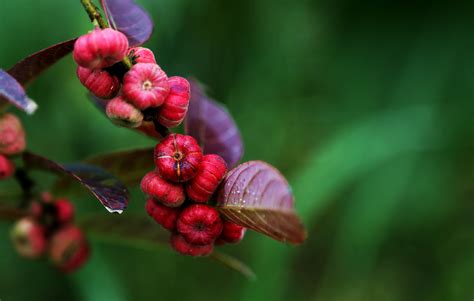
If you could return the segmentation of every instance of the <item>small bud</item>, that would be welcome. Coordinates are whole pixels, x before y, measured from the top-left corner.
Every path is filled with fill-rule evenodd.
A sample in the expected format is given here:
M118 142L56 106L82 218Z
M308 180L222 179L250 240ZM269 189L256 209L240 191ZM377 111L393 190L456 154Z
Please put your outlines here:
M12 155L20 153L24 151L26 144L25 139L25 135L24 130L20 121L15 115L9 113L5 113L0 118L0 154L8 155Z
M181 211L181 208L172 208L158 203L155 199L149 198L146 203L145 208L149 216L153 218L156 222L166 229L172 231L176 228L176 221Z
M57 268L66 273L72 272L74 271L85 263L89 256L90 252L88 244L81 230L73 225L64 227L52 236L50 245L49 256L52 262Z
M79 66L90 69L99 69L109 67L122 60L126 55L128 47L128 39L124 34L116 30L109 28L104 29L96 29L89 33L79 37L75 43L73 53L74 59Z
M215 191L227 172L226 164L223 158L217 155L211 154L203 156L197 175L187 183L186 188L186 192L189 198L197 202L207 202Z
M143 110L152 107L158 107L162 105L169 92L169 87L167 75L165 73L158 65L150 63L138 63L131 68L125 75L123 81L123 95L125 99L135 105L138 109Z
M179 184L169 182L161 178L158 172L153 171L146 174L143 178L141 182L141 188L144 193L149 196L155 199L165 205L171 207L177 207L181 205L185 200L185 195L183 187Z
M171 134L166 137L158 144L156 145L154 155L154 161L161 176L166 179L175 182L185 182L191 179L196 175L203 156L201 149L195 139L190 136L178 134Z
M163 126L168 127L175 127L181 124L185 117L188 109L190 98L190 86L189 82L185 79L181 77L176 76L174 77L169 77L168 82L170 87L170 91L168 96L165 100L159 111L158 120Z
M56 214L57 222L61 225L67 224L73 221L74 217L74 207L72 203L67 199L58 199L54 204L54 206L56 210Z
M223 227L223 223L217 210L211 206L200 204L193 204L184 209L178 218L177 223L177 230L189 243L199 245L205 245L213 243L216 238L218 238L222 231Z
M105 70L99 69L89 69L79 66L77 68L77 75L80 81L91 93L100 98L105 99L110 99L116 96L120 89L120 84L119 79L111 74Z
M29 258L37 258L41 256L46 249L47 243L46 244L45 232L44 228L39 224L30 218L26 217L19 220L15 225L11 232L11 238L14 246L18 253L22 256Z
M0 155L0 180L3 180L9 178L14 174L15 170L15 165L6 157L2 155Z
M203 245L195 245L191 244L185 240L183 236L175 233L171 236L170 243L174 250L183 255L193 256L197 257L198 256L206 256L212 253L213 249L213 244Z
M156 60L154 54L150 49L142 47L135 47L129 49L128 54L134 64L139 63L151 63L156 64Z
M223 226L223 230L216 242L217 245L222 245L226 243L234 244L238 243L244 238L246 230L246 228L229 221L224 221Z
M120 126L130 128L135 128L139 127L142 123L144 118L142 112L129 103L124 100L119 96L108 102L106 109L106 113L113 123Z

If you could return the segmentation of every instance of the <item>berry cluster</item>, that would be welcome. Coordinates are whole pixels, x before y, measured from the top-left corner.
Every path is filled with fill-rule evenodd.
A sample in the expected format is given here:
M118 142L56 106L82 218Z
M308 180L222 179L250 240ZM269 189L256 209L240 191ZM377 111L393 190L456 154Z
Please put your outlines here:
M25 133L23 129L22 125L19 119L15 115L8 113L6 113L0 116L0 180L10 178L14 174L15 170L15 166L13 162L8 157L21 153L25 148Z
M31 208L28 216L21 219L15 224L11 232L11 236L13 244L19 254L28 258L38 258L47 253L53 265L63 272L68 273L74 271L85 263L89 256L89 246L85 237L81 230L73 224L74 216L74 208L71 202L66 199L56 199L55 201L49 193L42 194L41 200L32 202Z
M226 162L219 156L212 154L204 155L197 142L193 137L179 134L170 134L156 145L154 153L155 170L150 172L144 176L141 182L141 188L148 198L145 208L148 214L159 224L164 228L172 232L170 243L175 250L181 254L193 256L205 256L212 253L214 244L236 243L242 240L246 229L229 221L222 219L218 211L208 203L214 193L227 172Z
M139 127L147 114L143 115L145 110L152 113L152 117L165 127L176 127L183 121L188 108L190 96L190 85L187 80L181 77L168 77L156 62L155 56L151 50L141 47L129 48L128 40L124 34L110 28L97 29L78 38L74 46L73 57L78 65L77 75L81 83L93 94L102 99L111 99L106 106L106 114L117 125L134 128ZM121 62L124 58L128 58L133 64L129 71L123 72L124 67Z

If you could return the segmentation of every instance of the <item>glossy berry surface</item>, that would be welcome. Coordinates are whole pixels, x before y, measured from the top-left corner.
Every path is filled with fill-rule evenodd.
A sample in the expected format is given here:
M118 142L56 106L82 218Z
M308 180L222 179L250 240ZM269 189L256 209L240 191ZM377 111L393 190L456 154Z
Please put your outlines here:
M116 96L120 89L120 84L119 79L111 74L105 70L97 69L93 70L78 66L76 73L80 81L91 93L100 98L105 99L110 99Z
M54 205L56 212L56 218L58 223L62 225L65 224L72 222L74 218L74 214L75 212L73 204L68 200L66 199L58 199L54 204Z
M190 83L184 78L175 76L169 78L168 81L170 88L169 94L160 108L158 119L159 123L166 127L175 127L181 124L185 117L188 109L190 98Z
M0 118L0 154L8 155L12 155L20 153L24 150L26 146L25 137L25 133L21 123L19 119L14 115L9 113L5 113Z
M11 238L14 246L17 251L21 256L29 258L36 258L40 256L45 252L47 245L44 228L37 222L30 218L26 217L26 218L21 219L16 223L11 232Z
M170 243L174 250L183 255L194 256L194 257L201 256L206 256L212 253L213 249L213 244L201 245L195 245L190 243L186 241L182 235L176 233L171 236Z
M159 173L153 170L144 176L141 182L141 188L144 193L149 196L155 199L161 203L167 206L172 207L178 207L185 201L185 197L184 188L179 184L167 181L161 177Z
M131 59L133 63L151 63L156 64L156 60L154 54L150 49L143 47L134 47L129 49L128 54L128 55Z
M79 37L75 43L73 53L74 59L79 66L90 69L99 69L109 67L122 60L126 55L128 48L128 38L122 33L110 28L104 29L96 29L89 33Z
M224 159L217 155L212 154L203 156L198 172L195 177L186 184L186 192L189 198L190 198L196 202L207 202L215 191L227 172L227 168Z
M56 232L51 239L49 251L49 256L52 262L57 268L66 273L72 272L83 265L87 260L89 256L89 246L81 230L76 227L71 225L61 229Z
M12 177L15 171L15 167L13 163L6 157L2 155L0 155L0 180L6 179Z
M186 182L196 175L203 156L201 149L195 139L190 136L178 134L171 134L164 138L160 143L156 145L154 155L154 162L162 177L173 182Z
M221 234L217 240L216 239L216 244L220 244L219 245L227 243L233 244L238 243L244 238L246 230L246 228L229 221L224 221L223 225L223 229Z
M217 210L211 206L200 204L193 204L184 209L178 218L177 223L177 230L189 243L199 245L205 245L213 243L216 238L218 238L222 231L223 227L223 223Z
M144 117L141 111L136 108L131 104L127 102L120 96L118 96L107 103L106 108L106 114L113 123L120 126L130 128L136 128L141 126Z
M151 217L159 224L164 228L171 231L176 228L176 222L181 210L180 208L172 208L161 204L154 199L149 198L146 203L145 208L149 216Z
M165 73L158 65L150 63L138 63L131 68L125 75L123 81L123 88L122 92L125 99L137 107L138 109L143 110L152 107L157 107L161 106L168 95L169 91L169 87L167 75Z

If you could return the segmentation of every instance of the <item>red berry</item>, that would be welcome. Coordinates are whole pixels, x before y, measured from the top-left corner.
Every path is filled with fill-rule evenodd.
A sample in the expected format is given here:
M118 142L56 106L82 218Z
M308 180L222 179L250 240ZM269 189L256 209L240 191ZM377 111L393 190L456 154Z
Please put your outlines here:
M154 161L161 175L166 179L175 182L186 182L196 175L203 156L201 149L195 139L190 136L178 134L171 134L164 138L160 143L156 145L154 155Z
M156 64L156 62L154 54L150 49L142 47L135 47L129 49L128 54L132 59L133 63L151 63Z
M116 96L120 89L120 84L119 79L111 74L105 70L99 69L89 69L79 66L77 68L77 75L81 83L92 93L96 96L103 99L108 99L112 98Z
M128 47L128 38L122 33L107 27L106 29L97 29L78 38L74 45L73 56L77 64L85 68L92 69L99 69L109 67L122 60L126 55Z
M120 96L119 96L108 102L106 109L106 113L113 123L117 125L129 128L134 128L138 127L142 124L144 116L141 111L136 108L131 104L127 102Z
M84 264L88 258L90 253L88 244L81 230L75 226L71 225L63 228L53 235L50 243L49 256L53 264L61 270L66 273L72 272Z
M15 170L15 165L6 157L2 155L0 155L0 180L6 179L11 177L14 174Z
M123 81L123 95L125 99L135 105L138 109L143 110L152 107L158 107L162 105L169 92L169 87L167 75L165 73L158 65L150 63L138 63L131 68L125 75Z
M168 127L175 127L179 125L184 119L186 115L188 108L190 97L190 85L188 81L184 78L175 76L176 77L169 77L168 82L170 87L170 91L168 96L165 100L159 111L158 120L163 126Z
M166 229L172 231L176 228L176 221L181 211L179 208L172 208L161 204L155 201L157 200L151 198L147 200L145 208L150 217L151 217L159 224Z
M207 202L215 191L225 175L227 171L226 163L220 156L212 154L203 156L197 175L186 185L186 192L189 198L197 202Z
M26 144L25 139L25 135L24 130L20 121L15 115L9 113L5 113L0 118L0 154L8 155L12 155L20 153L25 149Z
M223 227L223 223L217 210L211 206L200 204L193 204L184 209L178 218L177 223L177 230L189 243L199 245L205 245L213 243L216 238L218 238L222 231Z
M47 244L45 236L45 231L43 227L32 219L27 217L19 220L15 225L11 232L11 238L14 246L18 253L22 256L30 258L36 258L42 255L46 249Z
M216 244L221 245L227 243L235 244L236 243L240 242L244 237L246 230L246 228L229 221L224 221L223 226L223 230L220 236L216 241Z
M72 203L69 200L65 199L58 199L54 204L56 211L56 217L59 224L66 224L72 222L74 218L74 207Z
M201 245L195 245L191 244L184 239L183 236L175 233L171 237L170 242L174 250L183 255L195 256L206 256L212 253L213 249L213 244Z
M161 178L158 172L152 171L145 175L141 182L141 188L144 193L160 202L165 205L171 207L177 207L181 205L185 200L185 195L183 187L179 184L169 182Z

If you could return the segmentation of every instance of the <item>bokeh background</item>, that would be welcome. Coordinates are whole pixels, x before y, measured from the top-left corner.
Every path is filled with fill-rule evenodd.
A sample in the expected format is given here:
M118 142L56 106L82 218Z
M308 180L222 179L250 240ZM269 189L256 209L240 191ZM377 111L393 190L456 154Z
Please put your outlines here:
M228 106L240 127L246 147L245 160L262 159L281 169L293 186L298 210L308 229L309 237L305 244L295 247L284 245L256 233L249 233L243 244L223 248L252 267L259 278L253 282L215 262L179 256L165 248L149 250L92 239L93 255L88 265L73 275L64 276L50 267L47 261L25 261L15 253L8 240L9 223L0 222L0 297L4 300L359 300L472 300L474 296L474 37L474 6L472 1L243 0L239 1L195 0L139 0L156 22L155 32L147 45L155 51L160 64L171 75L193 75L209 86L211 95ZM153 141L128 130L115 127L99 113L85 97L85 90L76 79L73 59L69 56L49 70L30 87L28 92L41 106L31 118L17 111L27 130L29 149L61 162L77 161L95 153L153 145ZM78 0L0 0L0 67L6 69L28 54L53 44L82 34L91 28ZM106 212L96 200L86 194L74 197L80 215ZM128 212L143 214L143 198L135 189ZM36 179L45 179L44 186L53 180L38 173Z

